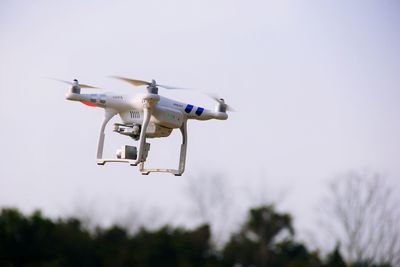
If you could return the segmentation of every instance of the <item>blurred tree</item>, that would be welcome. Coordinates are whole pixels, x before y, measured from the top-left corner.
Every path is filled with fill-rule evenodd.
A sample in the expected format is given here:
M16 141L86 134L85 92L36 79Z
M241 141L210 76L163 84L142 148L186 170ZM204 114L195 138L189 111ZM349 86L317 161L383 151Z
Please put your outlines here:
M213 254L212 248L210 245L210 229L208 225L204 225L192 231L187 231L179 228L175 229L164 227L154 232L149 232L142 228L132 239L132 251L135 255L135 266L213 266L217 263L217 259Z
M217 246L221 244L228 238L230 230L233 229L231 212L234 205L234 199L230 192L232 192L231 185L228 183L223 175L216 173L211 174L205 174L187 178L187 185L185 188L185 192L190 202L190 219L197 219L200 224L210 224L212 228L213 240Z
M98 262L95 256L95 248L92 239L91 235L88 230L84 229L81 224L81 222L77 219L72 218L65 221L63 220L57 220L55 227L54 234L50 233L46 235L50 237L53 235L54 243L52 243L52 247L53 245L57 251L57 258L62 264L62 266L98 266Z
M375 264L368 261L365 261L361 262L357 262L352 264L351 267L393 267L389 264Z
M390 187L386 182L382 175L375 173L349 172L334 180L330 186L330 193L327 199L323 202L322 213L322 222L331 238L338 241L342 244L341 250L348 263L352 263L354 267L358 261L358 266L378 266L376 264L383 266L390 264L393 266L400 266L400 229L399 225L400 217L398 206L394 198Z
M327 260L325 266L328 267L345 267L347 266L342 257L339 250L339 245L337 245L333 251L328 255Z
M35 212L29 217L25 217L14 209L3 209L0 218L0 266L31 266L35 262L34 266L97 266L93 260L93 251L89 234L81 228L79 221L71 219L65 222L61 220L55 223L48 219L44 218L40 212Z
M141 266L215 267L230 266L239 266L310 267L345 267L338 249L328 258L326 266L322 264L317 254L309 253L306 247L292 238L294 233L290 215L277 213L272 206L264 206L250 210L248 219L239 232L233 235L221 253L211 243L211 234L209 225L203 225L193 230L189 230L167 226L152 231L142 228L134 235L130 235L125 228L118 226L113 226L106 229L99 228L91 232L83 228L80 221L73 218L65 220L52 220L43 217L40 212L36 212L29 216L25 216L14 209L3 209L0 214L0 266L13 267L26 267L107 266L120 267ZM358 266L379 267L374 265L360 265Z
M97 228L96 234L93 241L95 243L96 259L98 259L99 265L97 266L112 266L116 267L125 266L133 266L129 263L133 263L132 251L131 251L129 246L130 240L127 234L126 230L118 226L112 226L110 229L104 230Z
M238 233L233 234L230 240L226 245L223 251L225 266L273 266L277 267L282 266L319 266L320 262L317 256L309 254L307 250L303 245L298 243L293 240L294 231L291 223L291 219L290 215L277 213L273 206L262 206L262 207L251 209L247 220Z

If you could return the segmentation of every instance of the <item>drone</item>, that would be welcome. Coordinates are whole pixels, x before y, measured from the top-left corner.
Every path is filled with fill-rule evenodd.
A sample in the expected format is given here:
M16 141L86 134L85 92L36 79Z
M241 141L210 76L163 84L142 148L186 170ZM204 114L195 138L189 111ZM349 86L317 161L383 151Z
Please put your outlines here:
M112 76L135 86L146 86L147 93L141 93L134 95L125 95L114 93L81 94L81 89L94 89L99 88L85 84L80 84L76 78L73 82L55 79L71 85L69 92L65 96L67 100L80 102L88 106L103 108L105 111L104 119L101 125L97 149L97 157L96 161L99 166L109 162L118 162L127 163L133 166L137 166L142 175L147 175L152 172L159 172L170 173L176 176L180 176L184 173L185 169L187 146L187 120L198 120L203 121L212 119L221 120L227 120L228 116L227 111L232 111L233 109L225 103L224 99L212 95L208 95L218 102L214 111L206 109L202 107L176 101L165 97L158 94L158 88L171 89L187 89L185 88L157 84L155 80L149 82L141 80L125 78L126 77ZM180 147L180 156L178 169L157 168L145 168L145 164L150 148L150 143L145 141L149 138L164 138L169 136L174 129L179 129L182 135L182 143ZM105 139L105 130L108 123L115 115L119 115L121 122L113 124L113 132L129 137L137 142L137 146L124 145L116 151L116 158L103 158L103 150Z

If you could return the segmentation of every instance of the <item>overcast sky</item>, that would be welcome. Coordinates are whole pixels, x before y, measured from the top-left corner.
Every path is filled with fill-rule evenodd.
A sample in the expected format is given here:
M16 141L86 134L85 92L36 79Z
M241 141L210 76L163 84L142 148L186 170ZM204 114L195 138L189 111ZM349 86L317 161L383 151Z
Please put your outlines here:
M39 208L54 216L69 214L79 207L95 213L104 223L111 220L135 206L144 211L158 210L184 218L187 199L184 191L188 178L221 174L234 189L232 193L237 203L251 203L249 193L272 199L284 192L283 208L293 213L300 228L309 224L316 205L323 194L326 182L335 175L351 169L376 171L385 174L400 193L400 88L400 22L398 1L156 1L4 1L0 2L0 117L2 125L0 144L0 206L15 206L27 212ZM140 175L136 168L121 164L95 165L95 155L99 128L103 117L103 110L66 101L64 97L69 87L44 78L52 77L92 84L114 91L133 94L144 90L110 79L109 74L149 80L153 78L161 83L197 88L213 92L225 98L238 112L232 113L227 121L190 122L186 172L183 177L162 174ZM177 131L171 138L153 140L148 164L157 167L173 167L177 166L180 137ZM212 108L216 104L201 94L160 90L161 94L181 101ZM117 136L108 128L105 152L112 156L120 145L131 142L128 137Z

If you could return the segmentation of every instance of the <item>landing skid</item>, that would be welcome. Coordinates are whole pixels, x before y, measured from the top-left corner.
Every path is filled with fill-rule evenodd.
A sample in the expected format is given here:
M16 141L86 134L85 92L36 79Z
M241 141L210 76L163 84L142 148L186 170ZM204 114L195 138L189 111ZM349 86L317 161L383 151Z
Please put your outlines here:
M147 156L149 149L149 145L146 141L146 130L150 120L151 112L146 108L144 108L144 117L141 129L140 137L138 141L138 153L136 159L107 159L103 158L103 152L105 137L104 131L106 126L113 116L117 114L114 110L106 109L105 116L104 120L101 126L97 150L97 159L96 161L98 165L104 165L109 162L126 163L130 164L132 166L138 166L139 170L142 175L147 175L152 172L159 172L170 173L176 176L181 176L185 170L185 166L187 146L187 122L185 121L182 125L180 129L182 136L182 142L180 152L179 166L178 169L174 169L152 168L146 169L144 166Z
M170 173L176 176L181 176L183 173L185 169L186 156L187 146L187 124L185 121L180 129L182 136L182 142L180 150L180 154L179 165L178 169L174 169L154 168L150 168L146 169L144 166L144 161L138 164L139 170L142 174L143 175L147 175L152 172L161 172Z

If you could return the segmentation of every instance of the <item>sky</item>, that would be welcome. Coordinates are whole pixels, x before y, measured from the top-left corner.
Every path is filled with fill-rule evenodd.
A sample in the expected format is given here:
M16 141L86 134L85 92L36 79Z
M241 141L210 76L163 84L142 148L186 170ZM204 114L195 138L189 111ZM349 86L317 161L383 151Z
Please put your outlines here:
M400 192L400 118L400 74L400 56L399 5L397 1L185 1L178 0L122 1L5 1L0 2L0 118L2 123L0 145L0 206L15 206L26 212L39 209L52 216L63 216L76 213L92 215L101 223L109 223L135 212L151 220L173 220L178 223L192 224L198 221L190 215L190 197L187 184L196 183L201 190L211 190L215 176L223 179L223 190L228 191L233 209L240 210L235 218L242 216L246 208L261 201L278 201L281 209L291 212L299 229L305 229L314 221L315 207L326 192L326 183L338 174L351 170L367 170L381 173L389 179L394 189ZM121 164L96 165L95 158L98 134L104 111L64 100L69 87L45 78L74 79L124 94L135 94L145 90L109 78L110 74L148 80L154 79L163 84L196 88L219 95L237 110L225 121L190 121L188 127L188 149L186 171L182 178L166 174L140 175L136 168ZM152 167L173 167L177 165L180 140L179 132L174 132L170 138L153 140L148 162ZM160 90L160 94L181 101L214 109L215 103L200 93ZM108 128L105 153L112 156L121 145L131 142L128 138L115 134Z

